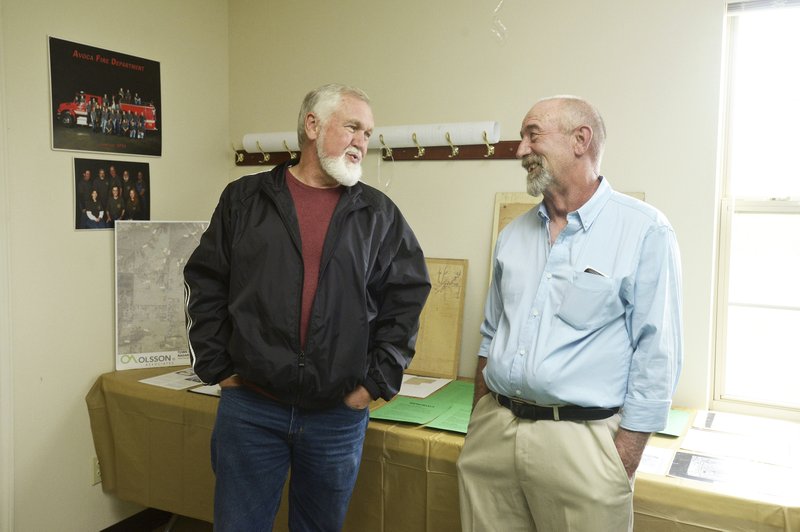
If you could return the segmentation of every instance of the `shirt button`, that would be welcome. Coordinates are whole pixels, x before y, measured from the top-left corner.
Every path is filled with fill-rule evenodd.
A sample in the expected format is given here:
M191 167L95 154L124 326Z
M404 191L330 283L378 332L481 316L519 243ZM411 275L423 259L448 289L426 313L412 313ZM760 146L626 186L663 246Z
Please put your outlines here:
M522 356L523 355L527 352L526 351L523 347L523 349L520 349L519 354L520 355Z
M536 309L534 309L532 313L533 318L534 317L538 317L539 313L540 312Z
M549 272L548 271L545 275L545 276L547 279L551 279L552 278L552 274Z

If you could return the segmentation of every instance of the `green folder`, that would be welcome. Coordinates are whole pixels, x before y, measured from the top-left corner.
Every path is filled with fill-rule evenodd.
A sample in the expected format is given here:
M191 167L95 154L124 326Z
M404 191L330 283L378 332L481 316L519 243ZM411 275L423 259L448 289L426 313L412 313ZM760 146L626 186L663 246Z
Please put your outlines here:
M444 387L425 398L417 398L401 396L396 396L393 400L374 410L369 414L371 419L403 422L424 425L428 427L462 433L466 433L472 404L474 386L471 382L461 381L453 381Z

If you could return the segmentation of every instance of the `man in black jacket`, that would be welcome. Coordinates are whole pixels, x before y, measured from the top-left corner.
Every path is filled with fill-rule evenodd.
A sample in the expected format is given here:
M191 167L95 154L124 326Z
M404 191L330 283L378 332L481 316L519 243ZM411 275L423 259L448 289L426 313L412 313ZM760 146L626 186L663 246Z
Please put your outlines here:
M391 399L399 390L403 372L413 357L420 313L431 288L421 248L398 208L383 193L358 181L374 123L368 97L360 89L328 84L307 94L297 120L301 155L297 165L284 164L268 172L245 176L227 186L198 247L185 266L186 310L191 359L195 372L205 383L219 383L222 390L212 441L212 465L216 474L215 527L220 531L271 530L289 467L289 518L291 530L341 530L358 469L371 399Z

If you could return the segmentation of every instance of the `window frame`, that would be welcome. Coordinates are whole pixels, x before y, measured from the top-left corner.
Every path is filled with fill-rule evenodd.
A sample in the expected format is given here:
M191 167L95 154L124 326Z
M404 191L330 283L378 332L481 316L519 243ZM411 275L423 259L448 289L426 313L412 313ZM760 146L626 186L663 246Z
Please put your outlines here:
M730 148L731 126L731 101L735 55L734 40L739 18L737 15L750 9L762 9L791 7L800 3L796 1L773 2L756 0L749 2L729 2L724 33L724 58L721 87L720 158L720 194L718 202L718 216L716 271L716 287L713 326L711 408L715 410L800 421L800 407L790 406L738 397L726 392L725 385L728 310L730 305L729 294L732 227L735 214L783 214L800 215L800 201L790 198L738 198L733 196L731 190L731 164Z

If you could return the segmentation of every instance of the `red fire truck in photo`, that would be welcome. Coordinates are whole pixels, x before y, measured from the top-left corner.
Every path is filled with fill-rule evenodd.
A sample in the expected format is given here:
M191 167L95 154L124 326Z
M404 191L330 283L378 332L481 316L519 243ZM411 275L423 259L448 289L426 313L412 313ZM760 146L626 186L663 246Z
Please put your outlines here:
M88 126L87 110L92 99L94 99L97 105L103 106L103 97L80 92L73 101L59 104L56 115L60 123L66 126L71 127L76 125L83 126ZM151 104L142 105L129 103L120 103L119 107L121 111L135 113L138 115L144 114L145 120L145 127L147 131L157 131L156 118L156 108Z

